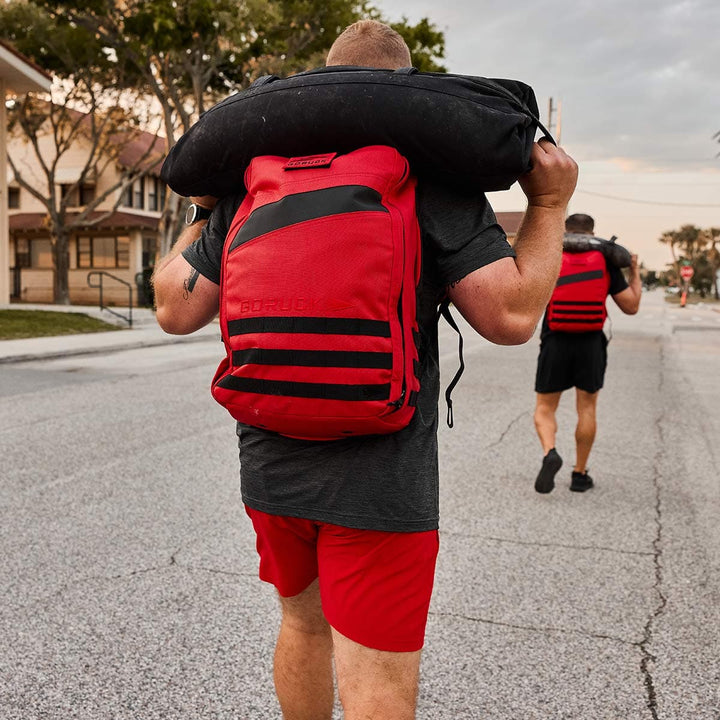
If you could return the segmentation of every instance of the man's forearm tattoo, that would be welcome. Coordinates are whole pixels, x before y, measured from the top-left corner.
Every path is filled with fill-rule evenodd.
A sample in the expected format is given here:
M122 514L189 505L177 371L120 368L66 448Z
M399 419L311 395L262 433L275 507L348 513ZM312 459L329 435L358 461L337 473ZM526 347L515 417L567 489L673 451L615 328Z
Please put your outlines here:
M193 292L196 283L199 276L199 271L193 268L189 276L183 283L183 298L187 300L189 296L189 294Z

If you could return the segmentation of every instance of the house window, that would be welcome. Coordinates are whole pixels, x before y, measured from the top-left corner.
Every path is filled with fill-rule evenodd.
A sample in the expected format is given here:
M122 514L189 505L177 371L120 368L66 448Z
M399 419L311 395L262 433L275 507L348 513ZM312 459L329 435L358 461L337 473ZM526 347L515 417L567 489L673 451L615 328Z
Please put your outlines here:
M116 267L121 268L129 268L130 242L128 237L118 237L116 240Z
M143 209L145 208L145 187L144 178L138 178L131 185L127 186L123 192L123 195L121 203L123 207Z
M73 184L61 184L60 187L62 197L65 201L67 207L83 207L92 202L95 198L95 186L90 184L84 184L80 186Z
M95 185L82 185L79 189L79 206L82 207L86 206L95 200Z
M148 210L153 211L158 211L158 179L154 177L149 179L148 188Z
M112 237L94 237L92 240L92 267L97 268L113 268L117 267L116 243L116 238Z
M53 267L52 252L51 244L49 239L33 239L29 241L30 243L30 267L35 268L45 269Z
M133 188L133 203L132 207L140 209L144 209L145 205L144 200L144 193L145 187L144 178L140 178L135 181Z
M79 236L77 242L77 267L83 269L129 268L129 249L130 245L128 237L100 236L91 237L85 236Z
M65 202L66 207L78 207L78 188L73 184L61 184L60 187L62 200Z
M77 242L77 268L92 268L92 245L91 238L87 237L78 237Z
M27 238L17 238L15 245L15 259L14 268L21 268L30 267L30 244Z
M18 209L20 206L20 189L15 187L8 187L8 209Z

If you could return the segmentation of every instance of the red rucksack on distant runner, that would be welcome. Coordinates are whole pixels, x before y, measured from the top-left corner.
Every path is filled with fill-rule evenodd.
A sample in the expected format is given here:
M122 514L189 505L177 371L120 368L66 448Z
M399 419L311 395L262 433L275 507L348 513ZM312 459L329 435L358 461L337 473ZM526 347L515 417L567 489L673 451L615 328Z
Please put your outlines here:
M220 301L220 325L227 353L212 382L212 395L240 422L297 438L327 440L357 435L391 433L408 425L414 413L419 389L416 302L421 263L420 235L415 206L415 182L406 159L390 146L369 146L344 155L330 154L293 158L263 156L253 159L244 176L247 195L232 221L223 252Z
M548 306L547 316L549 330L571 333L576 333L602 330L607 316L606 300L610 282L605 256L597 249L584 252L563 252L561 269L557 283Z

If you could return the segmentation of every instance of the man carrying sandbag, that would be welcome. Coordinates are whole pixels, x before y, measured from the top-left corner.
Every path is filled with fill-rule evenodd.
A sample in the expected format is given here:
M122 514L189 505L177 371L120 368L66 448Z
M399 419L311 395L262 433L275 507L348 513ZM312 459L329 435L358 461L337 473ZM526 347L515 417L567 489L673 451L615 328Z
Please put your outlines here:
M607 361L607 339L602 329L607 315L606 301L608 294L625 314L635 314L639 308L642 287L636 254L629 257L629 286L620 269L598 249L581 241L594 235L594 219L586 214L573 214L565 220L566 243L560 275L543 321L535 384L536 400L534 422L544 453L542 465L535 482L535 491L545 494L554 490L554 478L564 462L555 447L557 424L555 415L563 391L575 386L578 419L575 433L576 459L571 478L570 491L584 492L593 487L594 482L587 471L587 463L596 433L596 408L599 391L603 385ZM597 247L603 247L605 241L598 241Z
M420 389L411 391L414 412L404 428L391 432L329 440L300 439L304 429L279 418L289 432L272 432L252 424L238 422L242 497L257 534L261 578L276 586L283 616L275 653L275 687L285 719L330 720L333 706L333 658L340 698L347 719L408 720L414 719L420 662L438 548L438 476L437 443L439 379L437 308L446 294L475 330L498 344L522 344L530 338L550 296L560 264L564 215L577 178L577 164L560 149L544 139L532 147L532 169L519 179L529 204L514 250L507 242L483 193L472 187L451 189L423 178L403 201L416 203L415 220L405 213L406 231L419 227L423 262L417 262L417 357L409 364ZM330 386L345 413L355 392L368 390L345 380L357 372L372 378L395 353L377 352L387 342L382 321L361 319L340 338L348 318L319 318L323 308L371 304L334 297L312 300L313 315L292 322L278 315L278 308L310 307L308 298L286 297L283 288L300 287L303 274L286 262L287 283L268 260L262 271L278 278L275 295L228 301L224 278L244 270L231 256L247 247L261 250L264 239L288 232L299 250L339 223L338 242L372 222L374 243L397 208L382 206L383 186L370 187L383 169L374 165L365 184L350 154L260 160L248 170L248 188L229 198L193 198L201 206L167 258L160 262L154 279L158 322L168 333L189 334L214 319L222 300L221 325L239 333L255 333L268 347L232 349L228 362L251 365L256 377L229 375L220 393L253 392L272 404L272 393L298 393L303 384L310 403L327 404L327 385L296 380L317 376L319 365L334 364L327 372L341 383ZM327 64L396 69L410 66L410 53L400 35L376 21L360 21L344 31L330 50ZM311 198L344 203L331 218L324 207L309 210L295 196L277 195L278 182L296 183ZM326 257L339 286L351 278L361 250L352 244L346 265ZM320 177L330 177L334 166L349 169L350 185L344 176L313 192L304 183L316 167ZM245 221L235 213L256 190L270 199ZM366 350L346 349L358 334L367 338ZM257 307L273 318L242 317ZM359 157L398 157L381 149ZM244 243L241 228L253 224L252 239ZM314 231L304 234L299 218L307 219ZM262 183L256 175L272 172L272 183ZM326 333L327 344L314 345L317 334ZM294 363L291 379L276 380ZM280 338L295 344L291 352L280 346ZM272 420L282 411L264 412ZM392 181L405 182L402 171Z

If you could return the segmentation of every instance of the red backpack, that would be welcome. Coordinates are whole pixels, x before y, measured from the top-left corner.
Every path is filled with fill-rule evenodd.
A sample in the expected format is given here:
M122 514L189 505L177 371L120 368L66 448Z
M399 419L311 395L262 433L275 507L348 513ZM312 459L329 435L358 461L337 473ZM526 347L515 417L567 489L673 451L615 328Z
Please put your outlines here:
M573 333L602 330L607 316L606 301L610 280L605 257L600 251L592 250L584 252L563 252L560 274L548 306L547 317L549 330Z
M227 353L212 382L212 395L240 422L302 439L328 440L357 435L391 433L408 425L414 413L419 388L417 338L416 293L420 275L420 235L415 206L415 182L406 159L391 147L369 146L344 155L330 154L293 158L263 156L253 159L244 176L247 195L233 219L223 250L220 302L220 325Z

